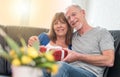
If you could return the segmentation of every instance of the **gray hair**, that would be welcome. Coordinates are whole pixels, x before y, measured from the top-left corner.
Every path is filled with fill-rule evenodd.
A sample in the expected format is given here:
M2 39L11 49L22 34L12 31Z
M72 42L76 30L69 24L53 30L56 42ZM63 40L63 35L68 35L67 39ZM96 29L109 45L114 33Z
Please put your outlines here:
M76 4L71 4L73 5L68 6L64 11L65 14L66 12L69 8L74 7L80 10L82 10L81 6L80 6Z
M82 9L81 6L80 6L76 4L71 4L73 5L68 6L68 8L73 7L78 8L80 11Z

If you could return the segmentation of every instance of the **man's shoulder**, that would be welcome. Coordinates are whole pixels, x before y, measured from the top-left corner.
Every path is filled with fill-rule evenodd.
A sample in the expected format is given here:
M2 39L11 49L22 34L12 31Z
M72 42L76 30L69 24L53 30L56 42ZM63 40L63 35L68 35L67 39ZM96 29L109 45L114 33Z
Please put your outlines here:
M102 27L98 26L99 27L95 27L93 28L99 31L103 31L108 29Z
M110 32L105 28L101 27L98 26L98 27L93 28L96 29L94 30L100 33L104 33L108 32L106 33Z

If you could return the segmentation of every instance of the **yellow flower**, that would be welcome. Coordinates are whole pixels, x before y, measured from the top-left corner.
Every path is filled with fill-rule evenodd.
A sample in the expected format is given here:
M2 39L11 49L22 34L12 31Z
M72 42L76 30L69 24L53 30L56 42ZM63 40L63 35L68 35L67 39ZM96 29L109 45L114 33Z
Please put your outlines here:
M51 67L52 73L54 76L58 71L58 65L57 64L53 64Z
M27 47L25 40L22 38L20 40L22 47L20 46L19 45L16 41L11 38L6 34L5 33L5 32L0 29L1 32L0 33L6 41L8 45L9 45L12 50L10 52L8 51L9 53L3 51L6 51L2 48L0 48L0 55L4 58L10 61L13 66L29 66L34 67L32 66L36 67L49 69L51 73L52 72L53 74L57 73L58 67L56 64L55 60L54 59L54 55L53 57L52 53L43 53L39 51L39 41L33 43L33 47ZM54 52L54 50L50 50L49 52Z
M21 65L21 63L19 59L17 58L16 58L12 60L12 65L19 66Z
M25 64L30 64L32 62L32 58L28 56L24 55L23 55L21 59L22 63Z
M20 47L20 50L23 54L25 51L25 47Z
M10 52L9 53L12 58L16 58L17 56L17 55L14 50L10 50Z
M46 53L45 56L48 61L54 61L54 58L52 54L48 53Z
M33 58L34 58L38 57L38 53L33 47L29 47L28 50L28 55Z

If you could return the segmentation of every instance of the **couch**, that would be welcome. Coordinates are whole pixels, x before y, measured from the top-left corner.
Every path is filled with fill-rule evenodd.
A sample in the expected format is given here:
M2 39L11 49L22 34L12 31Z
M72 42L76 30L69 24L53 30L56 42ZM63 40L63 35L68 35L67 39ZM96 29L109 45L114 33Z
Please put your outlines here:
M0 25L0 29L1 28L11 37L16 41L17 41L18 44L21 45L19 39L21 37L23 37L25 40L27 44L27 42L28 38L33 35L38 35L42 32L48 32L48 29L42 28L29 27L17 26L6 26ZM110 32L114 38L115 42L114 44L115 46L115 59L114 66L109 68L107 67L104 73L104 76L102 77L120 77L120 30L110 30ZM10 76L11 74L10 69L10 65L7 61L2 58L0 58L0 75L6 75ZM0 43L4 48L6 47L6 43L2 37L0 37Z
M29 37L34 35L38 35L42 32L48 32L48 29L44 28L33 27L21 26L8 26L0 25L0 29L1 27L7 34L9 36L12 38L21 46L20 39L20 37L24 38L26 43L28 42ZM4 59L0 57L0 77L3 77L4 74L6 76L4 77L9 76L11 75L10 63L8 62ZM4 38L0 36L0 42L1 46L5 49L7 48L7 45L4 39L2 39Z
M114 40L115 52L115 57L114 66L112 67L107 68L105 71L104 77L120 77L120 30L110 30L110 32L112 35L115 41Z

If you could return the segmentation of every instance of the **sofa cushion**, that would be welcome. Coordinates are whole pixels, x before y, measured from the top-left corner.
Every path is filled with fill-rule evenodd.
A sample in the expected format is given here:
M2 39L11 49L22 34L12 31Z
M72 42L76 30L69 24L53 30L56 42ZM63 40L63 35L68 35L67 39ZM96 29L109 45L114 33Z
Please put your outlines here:
M1 57L0 58L0 75L11 75L10 63L8 62L7 61L7 60ZM1 47L3 47L4 50L7 45L2 36L0 36L0 43Z
M38 35L42 32L48 32L48 29L42 28L33 27L21 26L7 26L6 29L6 33L11 37L19 44L22 45L20 43L20 39L21 37L25 39L26 43L28 42L29 37L34 35Z
M110 31L115 41L114 43L115 47L115 57L114 66L109 68L107 75L107 77L120 77L120 30L112 30Z

